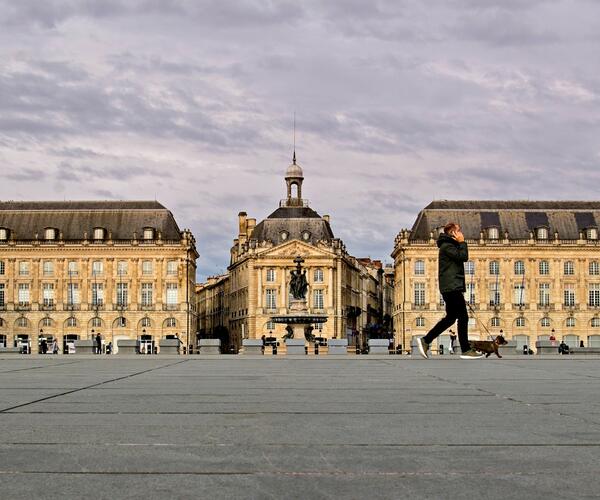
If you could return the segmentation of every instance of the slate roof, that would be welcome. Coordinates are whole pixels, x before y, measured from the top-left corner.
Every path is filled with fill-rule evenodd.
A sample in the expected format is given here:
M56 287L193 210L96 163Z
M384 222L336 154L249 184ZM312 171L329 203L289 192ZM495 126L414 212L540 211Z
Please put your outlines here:
M330 224L325 220L316 212L308 207L290 207L284 206L277 209L264 220L257 224L253 231L251 238L259 241L257 242L269 241L275 244L283 243L280 237L282 231L287 231L289 235L288 240L295 239L303 240L302 235L303 231L309 231L310 235L309 242L314 244L320 240L327 241L331 241L334 237Z
M181 240L181 232L171 212L157 201L6 201L0 203L0 228L5 228L9 230L12 238L19 240L34 240L37 232L39 240L44 238L44 228L55 228L62 232L64 240L83 240L85 231L91 239L94 228L101 227L111 234L114 240L131 240L135 231L138 238L142 238L144 228L149 227L161 232L162 240Z
M482 201L472 200L464 201L445 200L441 201L433 201L420 212L412 228L410 240L427 240L432 230L436 235L438 228L451 221L459 223L467 239L478 239L481 231L491 227L499 227L501 238L507 230L511 239L528 239L530 231L543 226L548 228L550 237L557 231L561 239L578 239L580 231L593 227L598 227L600 220L600 201Z

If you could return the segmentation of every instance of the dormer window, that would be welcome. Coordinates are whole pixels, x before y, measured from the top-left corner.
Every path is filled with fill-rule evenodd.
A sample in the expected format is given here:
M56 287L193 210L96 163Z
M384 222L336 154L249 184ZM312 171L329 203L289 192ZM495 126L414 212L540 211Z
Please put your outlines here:
M103 240L105 237L105 229L100 227L96 227L93 231L93 239L96 240Z
M148 228L144 228L143 235L143 239L146 240L153 240L154 238L154 232L155 234L154 228L152 228L146 227Z
M309 241L311 236L311 234L310 232L305 230L305 231L302 232L302 239L305 241Z
M589 240L598 240L598 229L594 227L591 227L586 229L586 239Z
M288 239L289 235L287 231L282 231L280 234L280 238L282 241L286 241Z
M57 229L53 228L45 228L44 235L44 239L47 240L56 240L57 236Z
M0 228L0 241L6 241L8 238L8 233L9 233L8 229L4 228Z
M547 240L548 238L548 228L544 227L540 227L536 228L536 239L541 240Z
M499 238L499 228L497 227L489 227L487 230L488 239L491 240L498 240Z

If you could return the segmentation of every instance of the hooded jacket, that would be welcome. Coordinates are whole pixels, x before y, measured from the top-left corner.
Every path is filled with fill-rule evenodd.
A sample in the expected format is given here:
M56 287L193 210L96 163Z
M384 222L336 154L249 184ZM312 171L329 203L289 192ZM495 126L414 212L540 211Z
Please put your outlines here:
M442 232L438 237L437 244L439 251L438 275L439 281L439 286L441 294L455 291L466 292L465 282L464 263L468 261L468 248L466 242L460 243L450 236Z

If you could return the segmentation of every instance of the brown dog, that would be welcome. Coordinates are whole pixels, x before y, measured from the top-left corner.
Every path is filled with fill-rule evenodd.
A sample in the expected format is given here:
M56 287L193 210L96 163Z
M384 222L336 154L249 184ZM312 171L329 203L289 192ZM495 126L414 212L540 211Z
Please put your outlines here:
M493 341L469 341L471 348L486 354L486 358L490 356L494 352L499 358L503 357L499 354L498 347L501 345L505 345L508 343L502 335L498 335Z

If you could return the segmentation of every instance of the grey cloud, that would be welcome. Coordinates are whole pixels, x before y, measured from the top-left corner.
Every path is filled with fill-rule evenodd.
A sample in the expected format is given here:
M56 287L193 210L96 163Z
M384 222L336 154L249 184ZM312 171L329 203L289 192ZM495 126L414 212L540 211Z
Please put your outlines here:
M28 168L21 168L17 169L3 173L3 177L8 180L17 181L37 181L42 180L46 177L46 173L42 169Z

